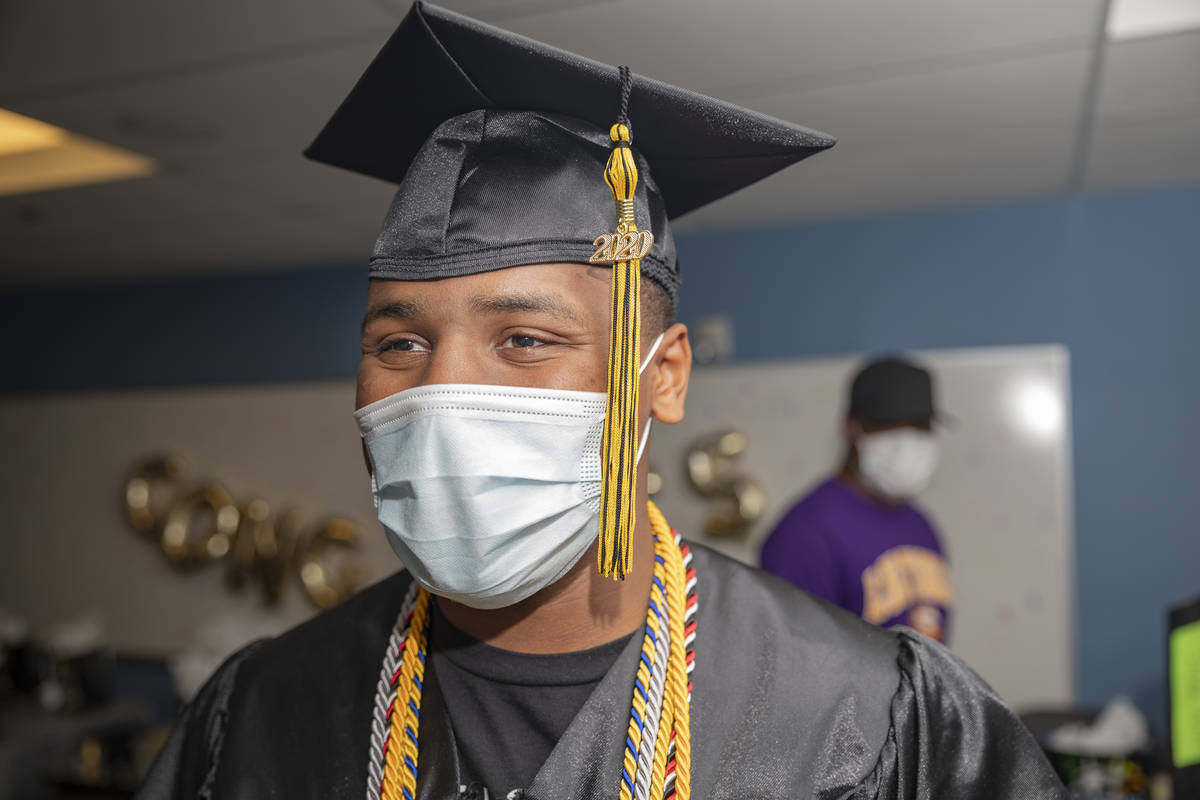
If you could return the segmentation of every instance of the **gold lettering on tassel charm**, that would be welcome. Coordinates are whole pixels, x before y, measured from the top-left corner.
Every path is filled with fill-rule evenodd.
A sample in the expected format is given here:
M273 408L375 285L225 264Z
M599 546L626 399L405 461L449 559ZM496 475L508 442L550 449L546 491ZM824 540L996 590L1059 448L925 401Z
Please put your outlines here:
M609 264L629 260L640 260L650 251L655 240L650 230L628 231L623 222L618 228L616 233L604 233L597 237L592 245L597 249L589 259L590 264Z

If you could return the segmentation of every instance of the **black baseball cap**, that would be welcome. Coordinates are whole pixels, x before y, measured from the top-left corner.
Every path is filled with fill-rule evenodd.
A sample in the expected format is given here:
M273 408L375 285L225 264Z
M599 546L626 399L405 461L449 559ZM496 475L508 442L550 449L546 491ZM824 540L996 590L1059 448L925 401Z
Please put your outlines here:
M933 421L944 417L934 405L932 376L929 371L901 357L888 356L874 359L861 368L851 384L847 417L878 425L889 425L911 421Z

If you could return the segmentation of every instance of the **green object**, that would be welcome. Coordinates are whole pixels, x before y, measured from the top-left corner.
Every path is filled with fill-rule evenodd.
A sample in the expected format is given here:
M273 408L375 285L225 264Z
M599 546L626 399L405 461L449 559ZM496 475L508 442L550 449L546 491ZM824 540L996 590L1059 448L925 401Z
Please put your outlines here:
M1183 768L1200 763L1200 620L1179 627L1171 632L1169 641L1171 716L1171 733L1174 767Z

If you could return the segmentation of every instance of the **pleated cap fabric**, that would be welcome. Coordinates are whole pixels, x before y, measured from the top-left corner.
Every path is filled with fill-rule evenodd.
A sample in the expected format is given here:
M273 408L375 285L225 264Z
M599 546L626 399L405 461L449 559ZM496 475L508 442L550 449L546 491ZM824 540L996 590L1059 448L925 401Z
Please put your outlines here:
M539 112L478 110L454 117L438 127L414 160L388 212L370 262L371 278L410 280L440 278L535 263L588 263L596 235L615 228L616 214L612 194L602 177L611 145L607 133L578 119ZM634 193L639 227L651 229L656 243L642 260L641 272L674 296L679 283L676 253L661 194L646 170ZM642 170L646 162L634 153Z
M420 280L476 273L524 264L559 262L587 263L597 234L613 230L617 213L602 174L611 145L607 132L617 112L619 89L618 69L417 1L305 154L312 159L400 184L371 259L371 277L406 280ZM642 273L675 296L679 267L667 221L749 185L835 143L828 135L635 74L628 108L640 178L635 201L637 224L654 233L654 247L642 260Z

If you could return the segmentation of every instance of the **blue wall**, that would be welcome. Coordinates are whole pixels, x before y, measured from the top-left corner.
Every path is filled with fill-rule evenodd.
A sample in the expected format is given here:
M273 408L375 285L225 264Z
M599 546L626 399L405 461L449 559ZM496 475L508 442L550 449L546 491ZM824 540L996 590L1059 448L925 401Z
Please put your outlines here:
M680 238L685 278L681 310L684 321L717 312L733 316L739 359L775 358L890 349L1065 343L1071 351L1075 461L1078 690L1081 703L1100 704L1118 692L1130 693L1162 732L1165 714L1163 620L1165 606L1200 590L1200 238L1200 186L747 231ZM366 291L361 267L339 267L326 270L0 296L0 357L5 365L0 392L350 377L357 362L357 328Z
M359 357L359 331L368 287L364 269L341 267L274 274L181 280L150 284L46 290L27 294L0 295L0 392L113 388L341 378L354 375Z

